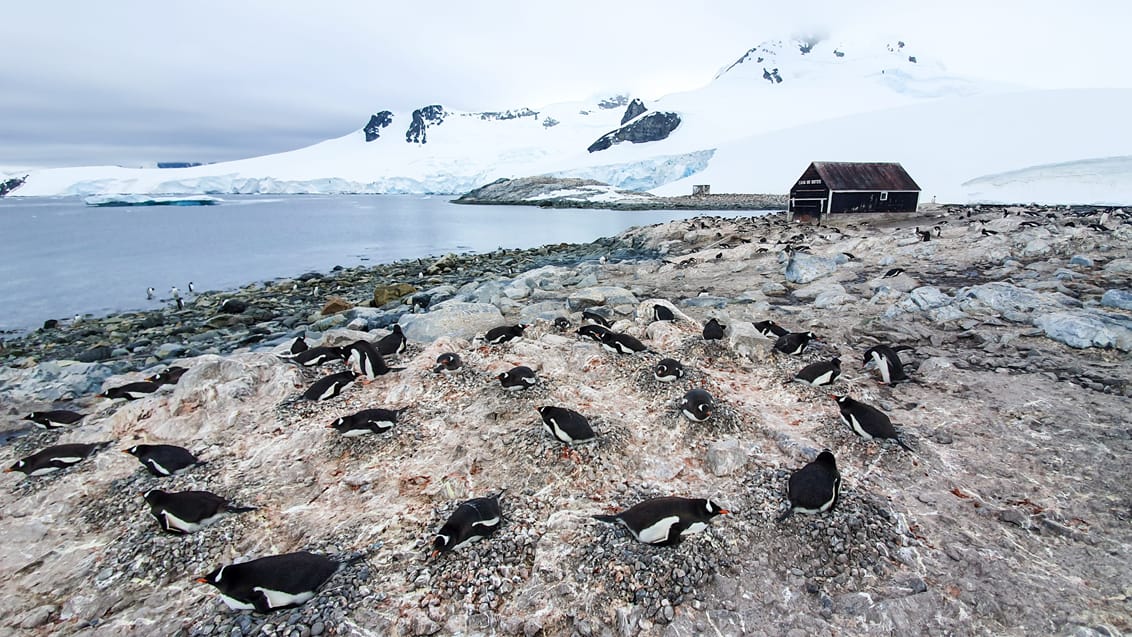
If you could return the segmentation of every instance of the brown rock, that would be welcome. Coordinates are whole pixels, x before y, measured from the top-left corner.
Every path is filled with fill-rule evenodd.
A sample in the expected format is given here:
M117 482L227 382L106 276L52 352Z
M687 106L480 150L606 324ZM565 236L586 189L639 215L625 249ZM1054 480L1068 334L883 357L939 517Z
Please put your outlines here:
M321 314L325 316L335 314L349 309L355 306L352 303L341 297L334 296L330 298L321 310Z
M386 285L380 285L375 288L372 303L373 307L380 307L391 301L405 296L412 293L416 292L419 288L407 283L397 283Z

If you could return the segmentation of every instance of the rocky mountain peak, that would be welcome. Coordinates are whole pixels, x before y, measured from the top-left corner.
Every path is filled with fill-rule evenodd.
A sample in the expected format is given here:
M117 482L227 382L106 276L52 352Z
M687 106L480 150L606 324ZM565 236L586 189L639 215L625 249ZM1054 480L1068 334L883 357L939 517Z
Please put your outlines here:
M369 121L363 129L366 142L372 142L380 137L380 130L390 125L393 119L393 115L389 110L385 110L372 115Z
M435 126L442 124L447 114L442 105L428 105L412 111L412 120L406 134L406 142L423 144L427 143L427 129L430 125Z

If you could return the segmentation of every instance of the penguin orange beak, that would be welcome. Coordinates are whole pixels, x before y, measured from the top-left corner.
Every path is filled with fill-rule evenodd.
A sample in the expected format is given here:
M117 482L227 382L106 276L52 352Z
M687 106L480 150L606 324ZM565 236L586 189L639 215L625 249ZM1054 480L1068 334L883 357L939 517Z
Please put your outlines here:
M11 468L6 468L2 471L5 473L13 472L14 470Z
M727 509L723 509L721 510L720 510L719 514L724 515L731 514L731 511Z
M199 577L195 578L195 581L199 583L208 584L208 582L206 578L202 576L203 577Z
M432 559L439 555L440 551L434 549L431 553L428 559Z

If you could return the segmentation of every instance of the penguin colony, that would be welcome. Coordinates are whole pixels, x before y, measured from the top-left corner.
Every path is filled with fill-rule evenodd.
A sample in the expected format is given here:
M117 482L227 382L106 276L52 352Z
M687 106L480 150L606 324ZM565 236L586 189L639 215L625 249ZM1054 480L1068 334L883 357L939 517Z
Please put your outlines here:
M662 388L670 387L673 418L689 428L711 424L715 405L726 404L728 396L693 385L703 379L695 368L679 362L683 355L630 335L648 321L673 321L654 303L651 314L628 326L593 311L583 318L594 322L573 331L569 319L561 317L545 330L576 337L604 355L643 370ZM214 586L222 600L231 607L263 612L299 605L311 599L342 566L326 556L300 552L260 558L241 570L234 564L218 564L215 571L199 576L200 582ZM688 493L605 505L606 512L592 514L595 523L609 523L636 541L663 546L675 546L707 528L720 516L733 516L719 531L741 522L743 512L725 509L726 495ZM876 345L861 352L836 352L813 332L795 331L766 319L754 324L780 361L819 351L822 358L809 364L798 363L794 381L825 388L842 380L842 366L860 360L865 370L874 370L877 383L914 382L904 371L900 345ZM357 391L353 382L363 377L369 381L399 370L386 365L383 356L401 356L407 349L397 329L379 349L376 344L325 349L303 358L300 354L317 350L298 338L281 357L307 370L327 365L348 365L350 369L314 379L302 397L316 402L341 400L342 395ZM432 547L431 559L443 560L472 543L486 539L508 524L508 513L522 506L522 497L501 490L508 485L499 485L455 504L455 510L440 523L421 531L422 541ZM255 508L206 491L173 492L154 488L143 493L137 505L155 520L154 531L181 536ZM784 482L780 521L788 527L798 515L822 515L837 508L843 482L833 450L826 450L792 472ZM884 412L843 392L826 403L843 425L844 434L914 452L914 448ZM603 435L601 415L590 413L581 405L545 404L535 409L546 437L567 448L599 441ZM323 423L331 436L375 438L413 420L412 404L396 409L372 408L341 416L333 423ZM9 469L38 478L88 460L110 443L90 445L56 445L24 458ZM201 464L190 449L168 452L155 462L147 462L137 445L127 449L153 477L190 474ZM504 395L523 395L547 380L534 361L513 360L530 363L499 371L494 383ZM185 368L172 368L138 383L109 388L100 395L108 399L137 400L178 381ZM474 366L479 359L463 350L441 353L433 370L439 379L487 372ZM77 427L86 415L65 409L30 413L26 419L43 428ZM483 339L483 348L506 348L532 326L502 326L493 333L504 338ZM275 581L280 571L310 574L309 581ZM714 327L702 333L703 341L721 339ZM375 357L367 349L380 350Z
M262 613L298 606L312 599L342 565L329 557L301 551L219 566L195 580L215 587L221 601L234 610L252 610ZM299 337L277 356L282 362L313 371L329 364L343 364L347 369L317 377L299 396L306 401L332 401L349 390L355 382L403 370L389 366L383 357L405 353L408 341L397 325L391 333L377 342L359 341L343 347L311 346ZM710 498L670 495L644 499L621 511L592 515L593 520L615 524L638 542L671 548L707 529L713 518L732 513L722 503ZM141 496L159 530L170 535L190 535L231 515L255 511L256 507L230 503L226 497L202 489L176 492L150 488ZM586 312L576 337L613 357L638 359L660 386L672 385L686 377L686 367L676 358L659 355L634 336L612 329L614 323L595 311ZM506 510L522 502L508 503L503 492L473 498L459 504L433 537L431 559L489 537L506 522ZM795 513L822 514L835 507L842 482L832 453L827 450L789 477L780 522ZM566 406L548 404L535 407L547 436L563 445L563 455L574 447L595 442L601 437L585 414ZM156 478L183 475L204 463L191 450L168 444L139 444L123 449ZM835 397L847 428L865 440L890 440L912 451L882 411L846 396ZM86 445L56 445L20 460L9 469L37 478L79 463L113 443L105 442ZM412 407L391 408L373 407L342 416L324 426L343 438L385 434L396 428L400 417ZM178 382L187 369L172 366L142 381L109 388L98 397L131 401ZM717 399L703 387L691 387L674 403L674 415L696 426L712 419ZM755 326L773 342L773 352L795 357L818 339L813 332L791 332L767 319ZM895 349L877 345L863 354L863 363L878 370L884 383L907 380ZM521 392L539 385L538 373L528 365L516 365L494 376L502 392ZM794 379L816 386L832 385L840 373L839 358L803 366ZM506 348L511 341L522 338L531 325L518 324L495 327L482 336L483 348ZM34 412L25 418L44 428L75 426L85 415L65 410ZM467 371L459 352L445 352L438 356L432 373L443 376ZM726 327L713 317L702 328L703 343L724 340ZM675 321L664 305L654 304L650 321ZM565 320L548 327L560 331L567 329Z

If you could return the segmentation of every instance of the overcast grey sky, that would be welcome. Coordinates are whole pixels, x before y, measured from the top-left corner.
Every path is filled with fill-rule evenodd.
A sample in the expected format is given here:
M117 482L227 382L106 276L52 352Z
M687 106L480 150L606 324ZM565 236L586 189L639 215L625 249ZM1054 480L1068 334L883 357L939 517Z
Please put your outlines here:
M598 2L593 0L387 3L374 1L202 0L181 3L128 0L93 2L39 1L5 5L0 31L0 166L51 166L102 163L132 165L157 161L219 161L293 149L359 129L376 110L407 110L435 102L456 110L499 110L571 100L618 91L651 98L701 85L758 42L809 32L861 32L903 38L909 45L942 61L950 71L1040 87L1132 87L1132 70L1125 44L1132 4L1123 0L1065 2L1061 0L843 1Z

